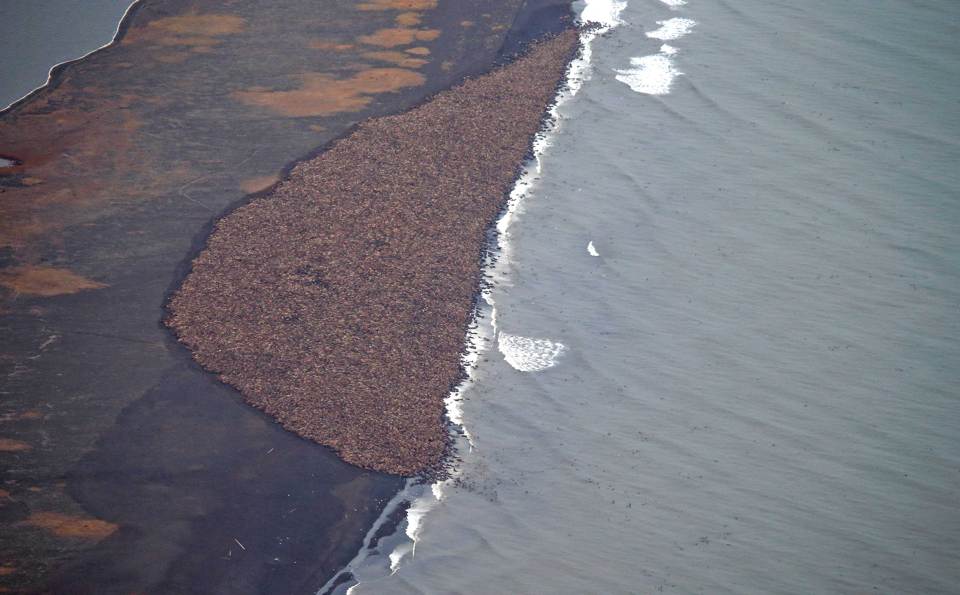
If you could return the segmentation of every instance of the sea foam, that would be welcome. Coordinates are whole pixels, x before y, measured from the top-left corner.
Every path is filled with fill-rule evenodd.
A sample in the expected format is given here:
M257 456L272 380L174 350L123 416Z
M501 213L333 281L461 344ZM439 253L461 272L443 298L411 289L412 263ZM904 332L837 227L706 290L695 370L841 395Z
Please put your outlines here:
M551 341L547 339L526 337L500 332L498 339L498 347L506 362L517 370L525 372L535 372L544 370L556 365L557 360L566 348L563 344Z
M670 19L656 22L660 27L654 31L646 32L645 35L650 38L657 39L665 41L678 39L690 33L692 29L696 24L695 20L684 18L676 17Z

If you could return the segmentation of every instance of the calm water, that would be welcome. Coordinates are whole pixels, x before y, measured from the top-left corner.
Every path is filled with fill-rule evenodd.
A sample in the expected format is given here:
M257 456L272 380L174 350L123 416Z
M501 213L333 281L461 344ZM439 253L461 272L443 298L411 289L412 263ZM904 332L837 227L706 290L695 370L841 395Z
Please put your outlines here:
M0 13L7 16L0 20L0 110L46 82L49 69L56 64L78 58L112 40L122 16L132 0L0 0Z
M946 593L960 590L960 120L960 4L950 0L687 0L629 0L607 33L592 42L591 77L560 109L563 121L541 158L541 170L513 217L492 300L480 329L487 339L457 415L465 429L459 482L420 489L402 531L365 554L352 568L361 581L350 593ZM611 17L616 3L597 1L590 8Z

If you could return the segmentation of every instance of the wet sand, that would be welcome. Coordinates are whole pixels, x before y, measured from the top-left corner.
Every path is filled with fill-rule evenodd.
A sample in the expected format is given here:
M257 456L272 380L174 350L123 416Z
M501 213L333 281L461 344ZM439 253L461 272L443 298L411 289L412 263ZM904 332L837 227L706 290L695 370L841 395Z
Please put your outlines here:
M0 588L14 591L125 592L256 592L274 586L283 591L310 591L350 558L385 500L402 484L399 478L346 465L329 450L294 436L242 402L236 392L203 371L161 325L163 307L218 218L285 175L292 163L316 152L366 118L401 112L467 76L489 70L507 49L554 22L541 17L565 2L502 0L479 7L458 3L380 1L321 8L306 0L215 2L204 0L146 0L129 12L114 45L55 70L51 84L0 114L0 154L16 161L0 170L0 314L5 335L0 361ZM340 81L329 97L315 82ZM373 84L369 73L390 74Z
M528 54L493 72L473 79L404 114L370 120L322 154L297 166L272 192L222 218L171 304L169 322L200 363L290 430L331 447L352 465L409 476L439 467L447 444L444 399L463 376L460 358L480 281L487 231L501 209L577 45L578 33L572 29L534 45Z

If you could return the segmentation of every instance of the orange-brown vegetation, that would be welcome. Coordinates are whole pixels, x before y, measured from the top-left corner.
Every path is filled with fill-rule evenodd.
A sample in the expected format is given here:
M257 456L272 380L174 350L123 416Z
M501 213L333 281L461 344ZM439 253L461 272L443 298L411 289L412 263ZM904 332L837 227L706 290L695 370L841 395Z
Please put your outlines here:
M416 41L431 41L436 39L440 34L439 30L432 29L388 28L386 29L381 29L369 35L360 36L358 39L363 43L383 47L393 47L410 44Z
M22 522L27 525L36 527L50 532L59 537L91 539L100 540L107 537L116 531L119 527L115 524L98 519L87 517L77 517L55 512L34 512Z
M405 27L412 27L420 24L422 17L419 13L413 12L400 13L395 18L395 22L399 25Z
M22 441L6 438L0 438L0 452L21 452L33 449L31 445Z
M424 59L412 57L404 52L384 50L384 51L365 52L361 55L366 58L390 63L403 68L418 68L429 62Z
M327 115L342 112L359 111L370 103L374 94L382 93L420 85L426 81L423 75L411 70L399 68L370 68L345 79L337 79L325 73L307 73L301 76L301 86L297 89L286 91L278 91L260 88L254 88L233 93L235 98L250 105L263 106L290 117Z
M222 37L244 31L247 22L242 17L228 14L200 14L193 12L187 14L162 18L150 22L145 26L129 29L122 43L143 43L165 46L209 47L221 43Z
M323 40L313 40L309 43L309 47L312 49L335 51L341 52L350 50L354 48L354 45L349 43L341 43Z
M28 266L0 269L0 285L18 294L36 295L45 297L75 293L85 290L103 288L107 285L90 280L67 269L45 266Z
M436 8L437 4L437 0L368 0L357 5L356 8L363 11L381 11L390 10L421 11Z
M21 248L35 237L70 223L75 210L63 211L62 206L80 207L98 204L117 180L126 180L135 192L145 192L163 177L142 167L143 161L137 146L137 135L142 123L131 107L140 99L136 96L110 94L94 87L77 89L68 81L30 102L27 106L0 120L0 134L5 152L16 157L21 164L3 169L4 175L21 176L21 185L6 186L0 201L0 247ZM55 216L48 212L57 208Z

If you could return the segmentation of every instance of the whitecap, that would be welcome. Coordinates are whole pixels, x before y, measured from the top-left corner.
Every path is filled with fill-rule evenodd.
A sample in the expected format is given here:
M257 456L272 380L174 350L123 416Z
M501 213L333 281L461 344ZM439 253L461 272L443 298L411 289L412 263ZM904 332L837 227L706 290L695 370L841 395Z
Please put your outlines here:
M664 4L672 8L677 8L683 6L687 4L686 0L659 0Z
M620 15L627 5L626 0L588 0L585 6L579 16L579 20L584 23L597 23L607 28L614 27L622 23Z
M674 68L670 55L656 54L647 56L631 58L631 68L625 69L617 69L616 80L625 83L635 92L653 95L661 95L668 94L675 78L683 73Z
M498 338L498 347L507 363L517 370L525 372L535 372L544 370L556 365L557 360L566 348L563 344L546 339L525 337L501 332Z
M650 38L657 39L665 41L678 39L688 34L696 24L695 20L677 17L662 21L656 21L660 27L654 31L646 32L645 35Z
M668 44L662 44L660 48L660 53L669 56L677 55L678 49Z
M589 241L587 246L587 250L590 255L596 257L600 255L595 246L593 242L594 241Z

